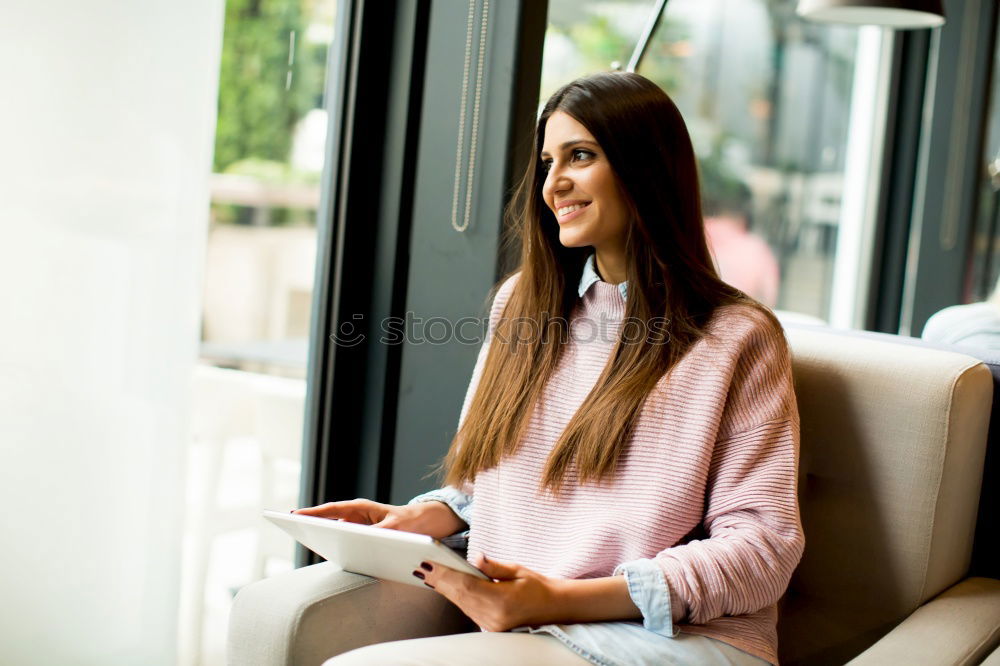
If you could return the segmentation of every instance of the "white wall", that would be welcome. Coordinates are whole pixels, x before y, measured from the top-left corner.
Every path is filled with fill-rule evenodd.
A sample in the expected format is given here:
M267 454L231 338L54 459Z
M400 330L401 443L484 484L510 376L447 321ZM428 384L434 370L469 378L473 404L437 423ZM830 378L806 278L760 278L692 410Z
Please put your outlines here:
M197 349L199 304L223 19L223 0L53 0L3 3L0 39L3 102L0 106L0 509L4 513L0 535L0 664L174 664L184 452L190 379Z

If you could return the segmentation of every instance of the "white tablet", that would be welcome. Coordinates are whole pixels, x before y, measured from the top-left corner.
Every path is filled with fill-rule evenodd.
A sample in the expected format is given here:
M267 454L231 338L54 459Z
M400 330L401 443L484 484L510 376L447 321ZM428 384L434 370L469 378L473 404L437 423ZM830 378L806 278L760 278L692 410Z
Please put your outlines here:
M413 570L420 570L421 561L432 561L486 580L492 580L469 563L456 552L430 536L331 519L274 511L264 511L264 517L277 525L309 549L339 566L346 571L417 586L426 589L422 581L412 575Z

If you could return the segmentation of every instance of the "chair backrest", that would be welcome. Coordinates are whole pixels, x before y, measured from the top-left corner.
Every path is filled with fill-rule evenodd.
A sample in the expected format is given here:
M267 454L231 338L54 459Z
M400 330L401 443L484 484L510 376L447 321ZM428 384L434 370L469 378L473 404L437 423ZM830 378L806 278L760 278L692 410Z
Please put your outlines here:
M865 649L916 608L966 575L972 552L994 382L988 368L972 356L816 328L788 327L801 421L800 501L807 549L780 607L779 648L783 664L842 664Z
M794 313L776 312L785 328L801 328L831 332L839 335L960 353L971 356L983 362L992 374L993 386L993 395L976 530L971 562L968 575L1000 579L1000 541L995 537L1000 530L1000 353L995 349L982 349L965 345L959 346L924 340L920 338L868 331L833 329Z

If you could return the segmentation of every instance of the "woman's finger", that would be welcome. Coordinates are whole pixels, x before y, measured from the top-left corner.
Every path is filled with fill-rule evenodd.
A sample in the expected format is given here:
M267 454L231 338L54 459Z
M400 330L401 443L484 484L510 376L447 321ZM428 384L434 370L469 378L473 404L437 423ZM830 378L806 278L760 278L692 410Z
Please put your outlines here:
M452 569L438 563L425 561L412 574L421 579L428 586L442 594L461 607L460 601L463 596L467 596L477 582L483 582L469 575Z
M388 529L396 529L400 523L399 518L390 514L388 514L381 520L379 522L373 523L373 526Z
M349 522L365 524L371 524L380 520L383 516L379 510L379 505L366 499L353 500L327 503L313 507L303 508L292 512L297 514L320 517L331 519L343 519Z
M420 563L419 567L412 572L413 576L423 581L425 585L433 589L438 589L442 579L446 578L445 569L451 570L444 566L433 562L425 561ZM444 589L438 591L444 595Z
M311 507L306 507L293 510L292 513L302 515L325 517L329 517L338 512L337 503L331 503L333 502Z
M510 580L521 577L521 566L514 563L504 562L487 558L484 554L480 553L476 559L475 566L488 576L496 580Z

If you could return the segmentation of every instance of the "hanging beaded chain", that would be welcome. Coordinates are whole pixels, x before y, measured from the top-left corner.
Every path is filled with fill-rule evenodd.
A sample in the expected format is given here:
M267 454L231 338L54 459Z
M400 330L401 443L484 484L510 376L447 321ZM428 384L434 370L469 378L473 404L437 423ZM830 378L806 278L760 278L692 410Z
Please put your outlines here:
M472 184L475 172L479 118L489 10L489 0L484 0L479 39L479 47L473 105L472 126L466 180L466 191L464 216L460 225L457 220L461 179L461 163L464 141L469 82L469 73L471 58L473 23L476 0L470 0L467 23L467 36L465 49L456 156L456 166L453 193L451 224L457 232L463 232L469 227L472 198Z

